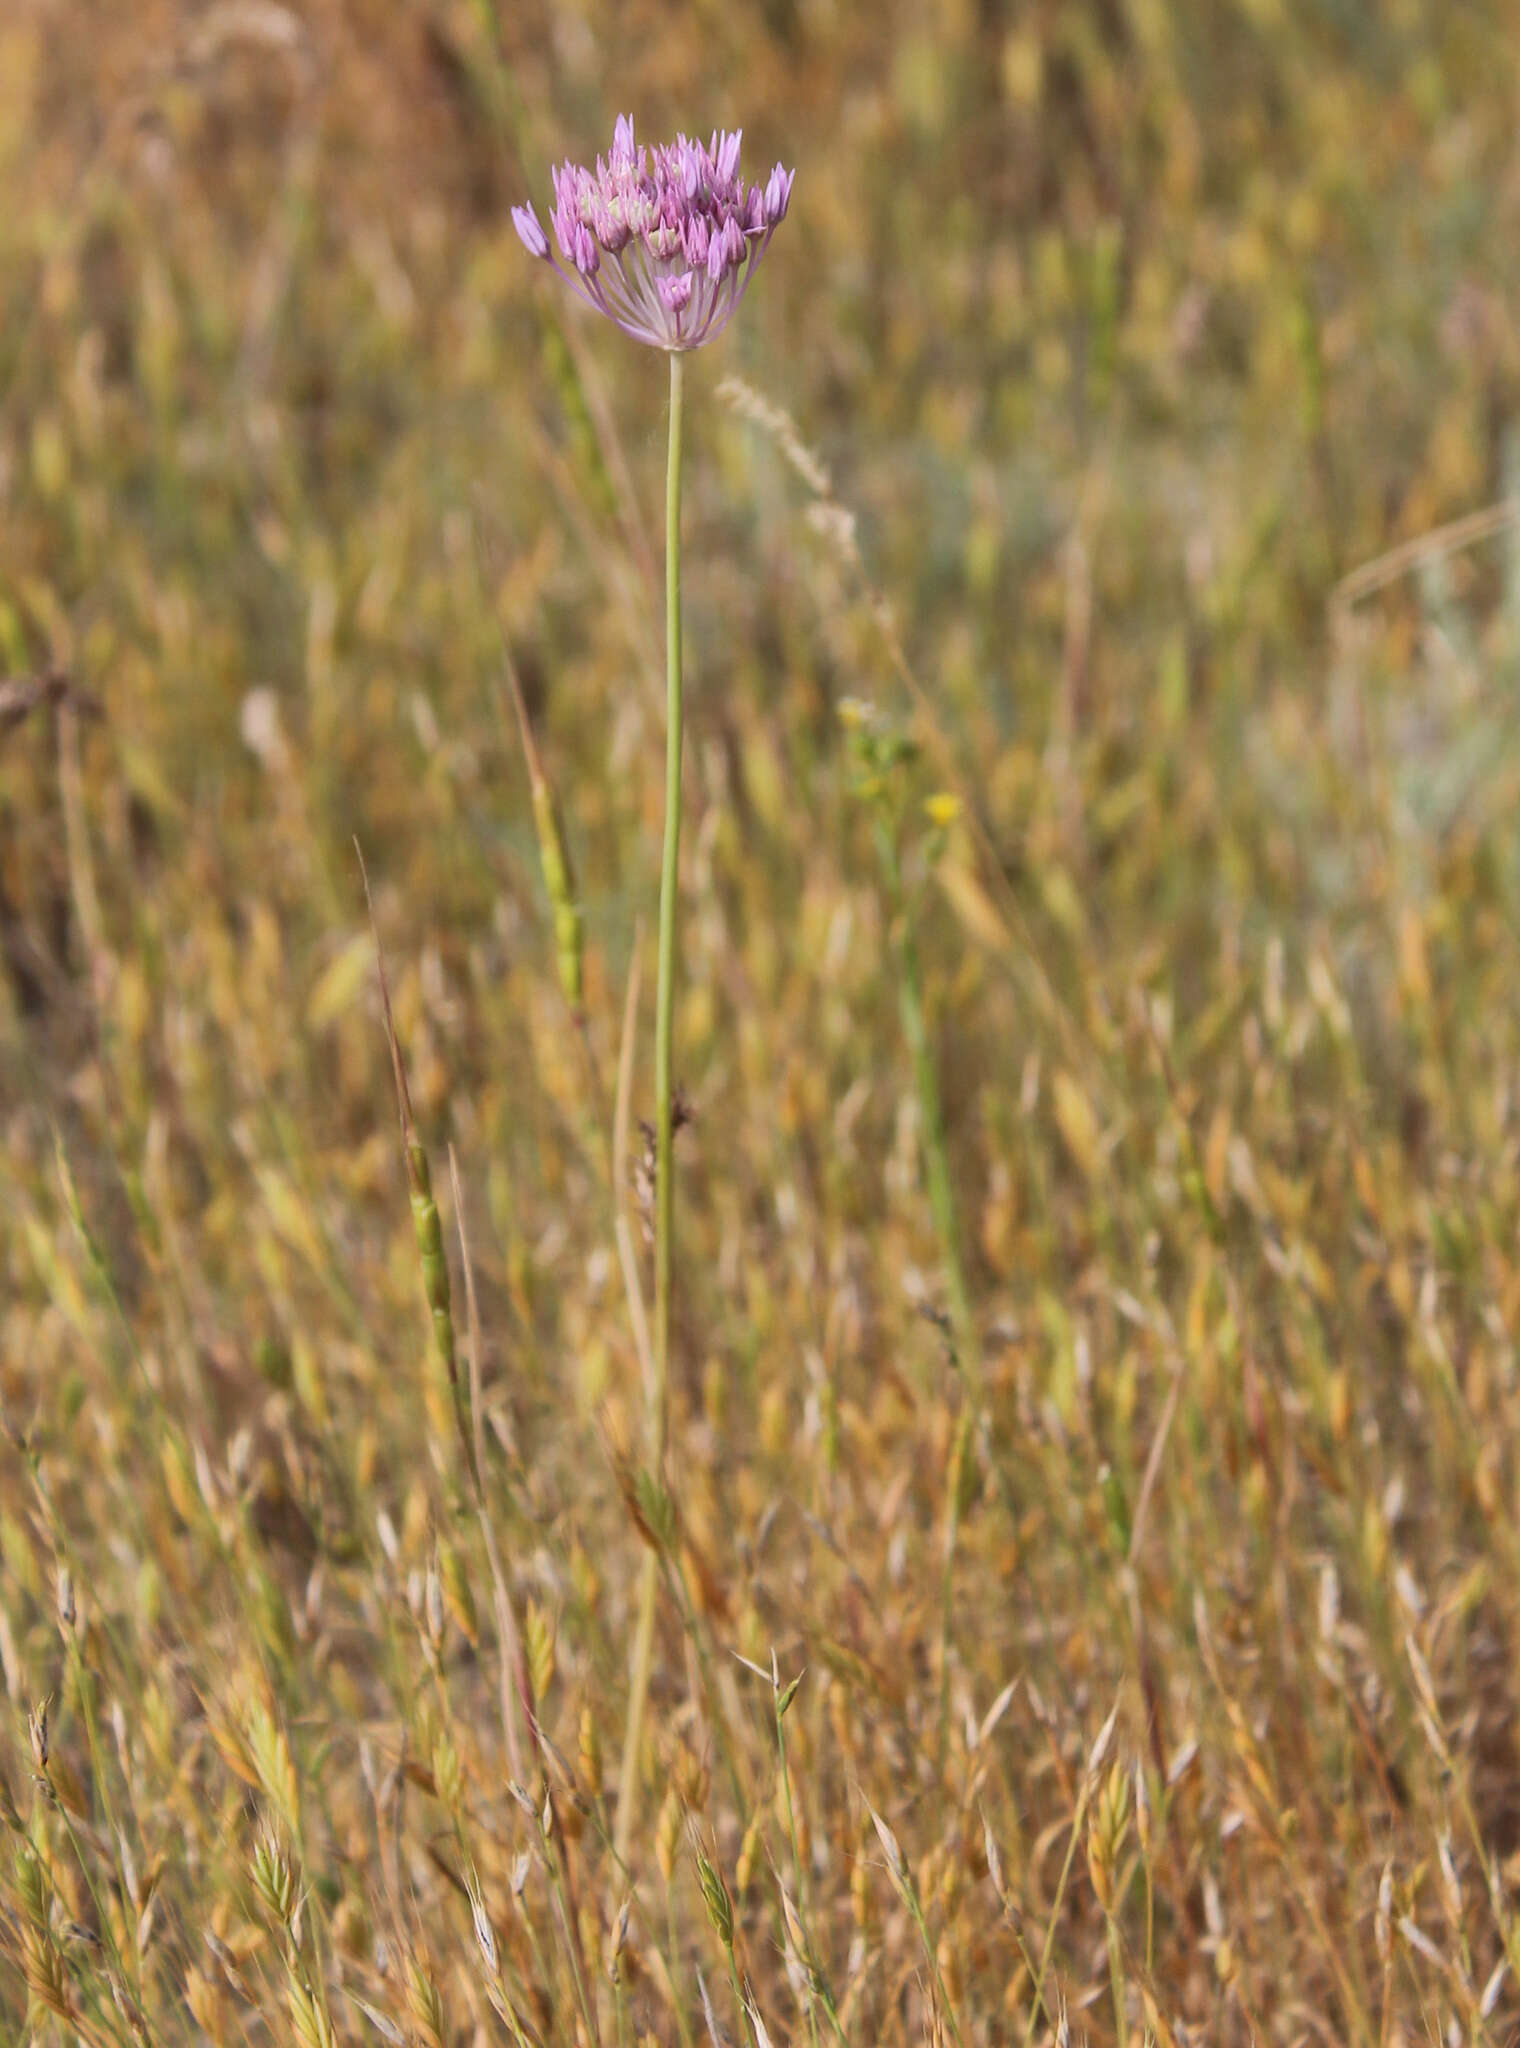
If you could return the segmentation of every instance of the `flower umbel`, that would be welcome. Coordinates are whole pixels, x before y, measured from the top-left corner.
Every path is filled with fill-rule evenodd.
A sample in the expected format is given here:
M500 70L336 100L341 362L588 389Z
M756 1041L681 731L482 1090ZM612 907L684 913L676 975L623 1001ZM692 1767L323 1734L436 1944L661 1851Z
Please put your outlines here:
M553 172L555 203L551 224L564 262L558 262L532 204L512 209L514 225L530 253L550 263L581 297L639 341L674 353L694 349L719 335L732 316L789 205L794 173L777 164L765 184L746 185L739 168L741 133L715 132L708 146L682 136L652 149L635 144L632 117L618 118L611 152L591 169L567 162Z

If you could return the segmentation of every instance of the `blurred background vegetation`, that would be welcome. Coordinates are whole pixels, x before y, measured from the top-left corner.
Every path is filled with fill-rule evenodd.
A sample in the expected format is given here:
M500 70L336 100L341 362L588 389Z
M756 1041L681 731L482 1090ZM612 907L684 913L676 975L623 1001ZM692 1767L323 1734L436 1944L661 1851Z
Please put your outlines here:
M1518 50L1498 0L767 0L756 6L350 0L9 1L0 12L0 800L0 1766L0 2033L40 2041L586 2041L1039 2039L1226 2041L1506 2040L1520 2019L1516 1663L1520 1642L1520 699ZM688 379L688 769L678 1067L695 1115L680 1144L675 1504L633 1868L605 1844L626 1685L643 1397L613 1242L607 1123L627 976L657 893L662 721L659 574L665 366L573 307L517 243L507 209L608 142L620 110L646 136L743 124L747 166L797 165L793 209L737 322ZM452 1146L480 1301L478 1426L546 1747L524 1776L561 1814L547 1841L508 1793L489 1544L437 1408L356 837L365 849L419 1132L431 1155L465 1345ZM587 1060L561 996L503 634L564 816L587 924ZM862 789L859 699L915 747ZM734 1893L740 2005L691 1842ZM778 1764L767 1667L800 1687ZM632 1111L649 1111L649 950ZM25 1716L52 1695L46 1757ZM281 1918L279 1858L306 1902Z

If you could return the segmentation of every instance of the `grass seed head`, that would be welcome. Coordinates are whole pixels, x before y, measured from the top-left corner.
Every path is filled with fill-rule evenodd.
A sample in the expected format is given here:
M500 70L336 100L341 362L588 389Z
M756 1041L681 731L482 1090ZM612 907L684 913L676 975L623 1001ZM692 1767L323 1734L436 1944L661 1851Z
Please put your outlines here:
M336 2039L331 2021L321 2000L303 1976L292 1969L287 1976L286 1997L294 2035L299 2048L336 2048Z
M414 2025L425 2048L448 2048L442 1993L429 1969L414 1955L407 1958L405 1982L406 2003Z
M298 1904L298 1886L290 1861L273 1830L266 1827L255 1845L251 1868L255 1890L271 1914L288 1929L293 1926Z
M912 1881L907 1863L897 1839L890 1827L874 1808L868 1805L867 1809L886 1858L887 1867L894 1886L906 1900L911 1893Z
M2 1765L0 1765L0 1822L11 1832L19 1835L25 1833L25 1824L16 1803L9 1778Z
M50 1754L48 1713L49 1701L45 1698L38 1706L29 1708L27 1719L29 1741L35 1770L39 1776L46 1777Z
M500 1964L496 1932L486 1908L478 1876L472 1872L466 1881L476 1941L489 1976L494 1979L500 1976Z
M606 1949L606 1972L609 1982L616 1986L620 1983L625 1969L632 1912L632 1897L623 1901L607 1938Z
M1117 1759L1111 1767L1089 1821L1087 1850L1089 1869L1095 1896L1106 1915L1113 1909L1115 1874L1128 1829L1130 1775Z
M732 1899L724 1879L699 1846L695 1852L699 1881L710 1924L725 1949L732 1951L734 1938L734 1924Z
M23 1944L23 1968L27 1989L36 2001L68 2025L73 2024L74 2007L69 1976L63 1956L50 1939L29 1933Z
M555 1629L551 1618L536 1601L530 1601L523 1616L523 1632L529 1679L535 1703L543 1703L553 1682L556 1664Z
M456 1817L460 1814L463 1788L463 1769L458 1747L450 1731L445 1728L438 1731L433 1743L430 1762L438 1799L448 1813Z
M589 1703L582 1706L579 1724L578 1765L582 1787L593 1800L601 1798L603 1779L603 1757L600 1734L593 1710Z
M763 1842L763 1816L758 1812L752 1816L746 1828L735 1868L735 1890L741 1901L747 1897Z
M672 1783L667 1789L657 1818L655 1838L656 1862L667 1885L672 1880L684 1816L684 1806L679 1790Z
M443 1541L439 1544L438 1561L443 1601L449 1614L472 1649L478 1649L480 1640L478 1616L462 1557L454 1543Z
M27 1921L32 1929L45 1934L49 1925L49 1888L45 1869L35 1849L28 1839L17 1851L14 1864L17 1898Z

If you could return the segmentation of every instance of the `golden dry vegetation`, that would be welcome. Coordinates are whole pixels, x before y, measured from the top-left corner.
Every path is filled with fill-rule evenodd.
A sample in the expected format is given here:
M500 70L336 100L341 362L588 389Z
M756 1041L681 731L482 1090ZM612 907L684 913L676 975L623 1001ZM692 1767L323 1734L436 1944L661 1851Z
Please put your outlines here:
M3 1L0 90L0 2039L106 2048L843 2043L1507 2043L1520 2021L1520 634L1517 44L1501 0L671 0ZM675 1384L666 1484L645 1469L644 1391L625 1268L649 1288L640 1214L661 804L663 365L559 294L507 217L630 108L646 134L743 122L750 165L797 164L794 206L735 327L688 375L686 844L682 880ZM653 1693L615 1851L635 1588L651 1546L660 1567ZM405 1148L355 839L366 860L413 1120ZM576 877L541 859L551 789ZM633 969L627 1116L613 1109Z

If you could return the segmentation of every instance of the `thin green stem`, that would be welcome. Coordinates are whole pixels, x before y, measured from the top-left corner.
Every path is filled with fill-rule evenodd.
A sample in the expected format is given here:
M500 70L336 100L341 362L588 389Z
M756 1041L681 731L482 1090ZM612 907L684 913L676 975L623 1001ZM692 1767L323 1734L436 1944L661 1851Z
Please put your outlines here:
M661 877L656 1024L656 1222L655 1383L651 1419L651 1459L658 1476L666 1450L673 1213L672 1139L672 1021L676 959L676 919L681 816L682 674L680 579L680 533L683 355L670 353L670 415L666 503L667 529L666 570L667 704L665 819Z
M753 2023L750 2019L741 1988L733 1946L731 1942L725 1945L725 1950L730 1986L739 2018L741 2044L753 2037Z
M941 1593L941 1637L938 1745L939 1771L944 1774L949 1753L951 1643L953 1629L955 1567L960 1526L962 1481L966 1462L972 1455L973 1413L969 1403L963 1407L949 1462L946 1511L946 1531Z
M973 1396L979 1398L981 1383L979 1350L963 1263L939 1077L927 1023L922 973L913 925L913 908L904 886L897 845L885 821L878 816L876 835L891 902L899 922L898 954L900 971L899 1008L911 1055L922 1123L921 1137L929 1199L943 1258L958 1363Z
M645 1555L641 1577L630 1695L621 1770L614 1847L619 1862L626 1866L630 1856L636 1812L642 1725L651 1665L659 1567L657 1554L651 1549Z
M676 922L681 811L682 681L680 546L683 356L670 353L670 398L666 504L667 706L665 818L662 857L656 1007L655 1343L648 1421L650 1472L662 1484L668 1428L669 1350L672 1284L673 1160L672 1026L676 960ZM640 1749L652 1658L659 1560L652 1548L644 1560L615 1837L619 1857L627 1861L636 1814Z
M902 1894L917 1931L933 1976L941 2007L957 2048L964 2048L964 2041L955 2009L950 1997L918 1893L910 1878L902 1880Z
M1050 1911L1022 2048L1031 2048L1041 2011L1048 2011L1045 2000L1045 1985L1052 1959L1057 1931L1076 1850L1081 1837L1089 1800L1090 1785L1085 1781L1076 1807L1065 1857Z
M948 1757L951 1643L954 1612L954 1576L960 1524L960 1488L964 1460L972 1455L971 1434L980 1413L982 1380L977 1336L964 1269L939 1078L927 1022L922 974L913 926L913 906L905 890L896 840L884 816L877 814L876 837L890 902L898 924L899 1004L904 1033L912 1056L921 1120L921 1140L931 1208L945 1268L953 1356L965 1390L965 1405L949 1467L942 1597L938 1753L941 1772Z
M1148 1854L1144 1860L1146 1932L1145 1964L1148 1977L1154 1974L1155 1936L1154 1886L1150 1860Z
M580 1939L568 1890L560 1845L552 1840L545 1844L549 1851L546 1862L577 2004L590 2042L599 2044L601 2035L589 1996Z
M1118 1924L1110 1912L1105 1917L1111 1992L1114 2007L1117 2043L1123 2048L1129 2038L1129 2032L1121 1940Z
M783 1714L778 1694L775 1720L779 1757L781 1786L783 1791L788 1834L792 1855L795 1880L798 1888L798 1921L808 1953L801 1958L805 1964L812 1964L812 1944L805 1917L808 1909L806 1875L801 1855L793 1802ZM818 2048L819 2038L813 1997L809 1997L806 2008L810 2039L814 2048ZM831 1995L827 2004L832 2007Z

